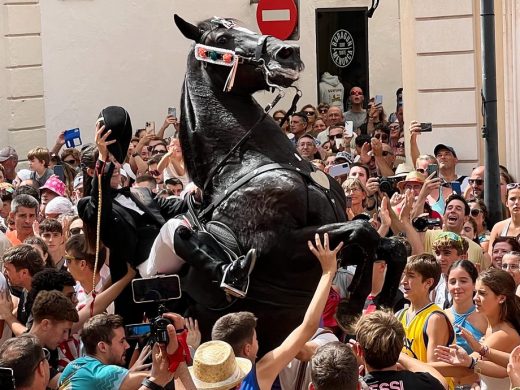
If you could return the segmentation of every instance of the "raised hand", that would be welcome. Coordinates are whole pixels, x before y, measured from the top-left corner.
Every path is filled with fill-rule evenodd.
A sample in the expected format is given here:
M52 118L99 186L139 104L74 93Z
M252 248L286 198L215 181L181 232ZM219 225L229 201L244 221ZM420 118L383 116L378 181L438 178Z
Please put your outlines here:
M190 317L191 318L185 318L185 322L188 333L187 340L187 344L195 350L197 349L201 342L201 333L199 329L198 320Z
M111 130L105 131L105 126L100 124L100 122L97 122L96 125L95 142L99 151L99 159L103 161L108 161L109 152L108 151L108 146L116 142L116 140L111 140L107 141L107 138L111 135Z
M323 273L335 273L337 270L337 254L343 246L343 242L340 242L336 248L332 250L329 247L329 237L327 233L324 233L323 238L323 246L320 238L320 234L316 233L315 238L315 246L309 239L308 244L309 248L313 254L317 257L322 267Z

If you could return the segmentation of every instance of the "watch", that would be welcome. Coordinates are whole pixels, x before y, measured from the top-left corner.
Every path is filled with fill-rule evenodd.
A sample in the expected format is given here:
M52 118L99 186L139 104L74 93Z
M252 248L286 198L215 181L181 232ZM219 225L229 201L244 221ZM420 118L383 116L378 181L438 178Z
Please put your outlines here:
M143 380L141 384L151 390L164 390L164 387L161 386L155 383L148 378L147 378Z

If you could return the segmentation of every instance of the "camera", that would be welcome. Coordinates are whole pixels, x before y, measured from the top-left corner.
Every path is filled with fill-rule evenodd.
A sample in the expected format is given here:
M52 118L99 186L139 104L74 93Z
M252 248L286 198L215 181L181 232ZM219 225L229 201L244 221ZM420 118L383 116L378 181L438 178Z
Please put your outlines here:
M391 196L395 191L395 186L398 181L396 178L382 177L378 179L380 191L385 193L389 196Z
M125 330L126 338L130 340L133 339L149 338L150 344L157 343L168 345L169 339L167 330L167 326L172 322L160 315L155 318L149 323L145 323L125 325Z
M423 232L429 229L436 227L440 227L443 225L442 224L441 220L436 218L434 219L426 217L416 217L412 222L413 227L419 232Z

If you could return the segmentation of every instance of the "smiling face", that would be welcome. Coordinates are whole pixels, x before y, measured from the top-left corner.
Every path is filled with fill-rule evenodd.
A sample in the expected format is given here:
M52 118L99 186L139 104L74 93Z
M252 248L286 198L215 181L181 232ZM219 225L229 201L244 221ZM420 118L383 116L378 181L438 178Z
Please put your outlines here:
M468 272L462 267L459 266L450 270L448 277L448 288L449 292L453 299L453 301L462 304L473 300L473 293L475 289L475 285L472 280Z
M444 227L449 231L459 234L462 229L464 224L466 220L465 211L465 206L464 202L458 199L454 199L449 203L447 204L444 215Z
M502 259L505 254L511 251L512 251L512 247L509 243L505 242L498 242L493 245L492 254L492 265L494 268L501 269L502 267Z
M513 278L516 286L520 285L520 255L518 252L515 252L504 255L502 259L502 266L501 264L503 270L508 272Z

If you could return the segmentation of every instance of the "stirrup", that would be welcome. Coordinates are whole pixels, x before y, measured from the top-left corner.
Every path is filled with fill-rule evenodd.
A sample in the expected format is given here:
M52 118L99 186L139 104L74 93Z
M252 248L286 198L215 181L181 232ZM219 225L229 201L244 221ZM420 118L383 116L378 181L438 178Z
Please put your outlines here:
M247 280L247 283L245 289L245 291L242 291L225 283L224 281L227 275L227 270L226 270L222 281L220 285L220 286L226 293L227 294L237 298L245 298L247 294L250 280L248 276Z

